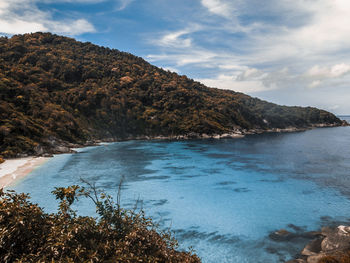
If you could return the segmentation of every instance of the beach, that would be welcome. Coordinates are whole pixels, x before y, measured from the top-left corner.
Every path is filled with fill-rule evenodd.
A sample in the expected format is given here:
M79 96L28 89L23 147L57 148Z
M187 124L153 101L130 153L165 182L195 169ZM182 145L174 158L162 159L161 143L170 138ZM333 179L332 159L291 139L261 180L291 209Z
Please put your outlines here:
M24 158L9 159L4 162L5 163L0 164L0 188L3 188L11 185L14 184L14 183L27 175L36 168L40 166L50 159L51 158L45 157L26 157Z

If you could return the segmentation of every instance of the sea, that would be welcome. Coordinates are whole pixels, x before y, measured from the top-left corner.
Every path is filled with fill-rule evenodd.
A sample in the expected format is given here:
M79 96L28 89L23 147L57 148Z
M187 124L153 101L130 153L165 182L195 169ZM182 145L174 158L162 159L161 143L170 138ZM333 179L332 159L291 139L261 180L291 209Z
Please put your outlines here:
M121 203L124 208L133 209L136 204L162 229L170 229L179 242L179 249L192 250L206 263L230 262L235 263L284 262L295 257L310 240L308 232L319 229L323 226L334 226L342 224L350 224L350 127L337 127L333 128L319 128L295 133L269 133L257 135L251 135L238 139L225 139L130 141L110 143L97 146L78 149L76 154L68 154L56 155L11 188L17 191L30 194L32 202L39 203L46 212L57 212L58 202L51 193L54 188L76 184L83 185L82 179L87 181L116 198L119 184L122 180ZM89 200L81 200L72 207L81 215L95 216L95 207ZM276 238L275 232L282 229L289 231L288 238ZM340 118L350 121L350 117L344 116Z

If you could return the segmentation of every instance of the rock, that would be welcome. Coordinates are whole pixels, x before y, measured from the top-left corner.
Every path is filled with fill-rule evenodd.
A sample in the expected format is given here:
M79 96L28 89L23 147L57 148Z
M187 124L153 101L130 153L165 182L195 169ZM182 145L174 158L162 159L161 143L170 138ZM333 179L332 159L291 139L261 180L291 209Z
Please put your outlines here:
M278 230L274 232L269 235L270 239L271 239L275 241L285 241L291 239L293 237L293 233L290 232L284 229L279 229L281 230Z
M319 262L321 258L325 256L325 254L321 253L322 254L313 255L308 257L307 259L307 263L317 263Z
M286 236L291 234L292 233L284 229L281 229L277 231L276 230L275 234L281 236Z
M349 226L345 226L341 225L339 226L338 227L338 233L339 235L348 236L350 235L350 228Z
M37 155L41 155L45 152L44 151L43 147L39 144L35 147L34 148L35 154Z
M337 250L343 250L350 249L350 227L340 226L334 229L329 229L321 231L326 235L321 244L322 250L326 252L328 251Z
M301 254L307 256L315 255L321 252L322 250L321 244L323 240L323 238L318 238L314 240L313 240L308 244L306 245Z
M201 135L201 138L206 139L212 138L209 136L209 135L204 133L204 134Z
M306 263L308 262L303 259L292 259L294 260L290 260L284 263Z
M70 148L69 148L65 146L56 146L54 149L55 152L60 153L68 153L70 152Z
M53 136L49 136L49 137L46 142L52 146L58 145L57 144L57 139Z
M95 146L96 145L94 141L86 141L84 144L84 146Z
M198 138L199 136L200 135L194 132L189 132L191 133L187 134L187 138L194 139Z
M346 120L342 120L342 126L350 126L350 125Z
M309 232L310 234L313 233L317 238L307 244L301 253L302 257L293 261L287 261L290 263L305 262L304 257L307 257L306 262L309 263L318 263L321 258L327 255L340 255L350 249L350 227L341 225L336 228L326 227L322 228L321 232ZM280 237L288 237L288 233L282 229L283 230L276 231L273 235ZM299 260L301 261L294 261Z
M28 154L23 153L21 154L17 154L18 159L19 158L23 158L28 157Z
M42 154L42 157L53 157L53 155L49 153L46 153Z
M72 148L80 148L83 146L79 144L69 143L68 142L67 147Z

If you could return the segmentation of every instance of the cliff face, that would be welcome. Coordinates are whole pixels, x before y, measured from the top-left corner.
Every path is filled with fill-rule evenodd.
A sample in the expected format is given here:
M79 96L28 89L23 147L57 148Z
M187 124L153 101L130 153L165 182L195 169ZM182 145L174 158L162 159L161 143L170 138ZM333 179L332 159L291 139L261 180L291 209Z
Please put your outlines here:
M332 114L315 108L289 107L276 105L236 92L209 88L186 77L153 66L142 59L130 54L94 45L90 43L82 43L69 38L46 33L15 35L11 38L0 38L0 156L13 157L20 153L39 153L63 143L83 143L90 140L109 138L122 139L140 136L172 136L192 134L200 134L217 135L241 131L263 130L291 128L305 128L317 125L342 125L341 121Z

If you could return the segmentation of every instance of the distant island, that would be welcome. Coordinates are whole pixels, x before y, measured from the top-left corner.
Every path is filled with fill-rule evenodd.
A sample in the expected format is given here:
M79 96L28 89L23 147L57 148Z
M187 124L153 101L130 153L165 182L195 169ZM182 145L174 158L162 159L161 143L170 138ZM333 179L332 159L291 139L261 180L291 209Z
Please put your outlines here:
M69 151L69 148L95 142L99 140L112 141L130 139L169 138L184 138L237 137L247 134L275 131L292 131L322 126L340 126L346 124L329 112L310 107L294 107L280 106L237 92L207 87L187 77L153 66L140 57L113 49L98 46L88 42L83 43L70 38L47 33L34 33L0 38L0 155L7 158L29 155L41 155Z

